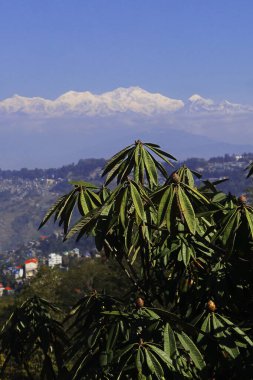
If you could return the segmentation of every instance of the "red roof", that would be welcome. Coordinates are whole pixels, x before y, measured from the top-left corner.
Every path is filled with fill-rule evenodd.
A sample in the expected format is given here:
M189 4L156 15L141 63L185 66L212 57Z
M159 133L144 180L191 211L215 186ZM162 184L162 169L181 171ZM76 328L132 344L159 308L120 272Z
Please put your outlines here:
M30 258L32 259L27 259L25 262L25 264L33 263L37 263L38 261L38 259L36 258Z
M8 290L12 290L12 288L7 286L5 289L5 290L10 291Z

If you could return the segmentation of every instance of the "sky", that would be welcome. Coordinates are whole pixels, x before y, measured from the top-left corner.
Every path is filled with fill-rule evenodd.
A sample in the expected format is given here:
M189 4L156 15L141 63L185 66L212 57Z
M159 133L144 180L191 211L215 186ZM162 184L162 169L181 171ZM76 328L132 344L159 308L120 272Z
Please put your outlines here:
M88 157L109 157L125 143L130 143L136 138L145 139L149 137L154 142L165 143L165 148L182 158L198 154L204 156L247 151L253 151L253 0L58 0L0 0L0 168L42 167L57 166ZM75 107L76 95L68 97L68 103L51 102L71 90L79 92L87 91L97 95L106 93L105 97L91 97ZM168 98L179 99L184 106L179 111L163 114L163 106L169 102ZM142 113L134 114L133 109L145 107L149 111L157 105L149 119ZM124 112L109 110L110 117L100 116L103 111L116 105L117 110L128 109ZM107 93L121 87L126 88L126 93L113 92L113 100ZM37 104L37 100L15 97L15 93L28 98L39 97L47 99ZM132 97L131 88L136 88L137 104ZM166 98L158 98L152 94L160 94ZM56 111L62 112L61 116L54 116ZM170 147L170 135L175 146ZM192 104L190 99L201 99ZM224 103L224 99L236 104ZM124 106L131 102L130 109ZM201 98L191 96L198 93ZM94 117L86 115L93 113Z
M0 0L0 100L16 94L30 97L37 96L53 99L69 90L82 91L88 90L97 94L120 87L139 86L151 92L158 92L175 98L186 99L195 93L218 100L226 99L240 103L253 104L253 47L252 43L253 31L253 4L252 0L109 0Z

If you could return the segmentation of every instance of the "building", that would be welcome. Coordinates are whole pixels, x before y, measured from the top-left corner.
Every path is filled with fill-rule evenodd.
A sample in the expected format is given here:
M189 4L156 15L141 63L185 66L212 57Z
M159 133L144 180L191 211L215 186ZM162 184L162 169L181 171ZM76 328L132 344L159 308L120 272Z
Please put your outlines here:
M48 266L52 268L57 265L62 265L62 256L59 254L54 253L50 253L48 256Z
M1 282L0 284L0 297L4 296L3 295L3 291L4 293L5 288Z
M74 248L72 251L74 255L76 255L79 259L80 255L80 251L79 248Z
M29 278L33 277L37 274L38 268L38 259L36 258L32 258L25 261L25 278Z
M10 295L13 295L14 293L14 289L10 288L12 287L7 286L3 291L3 295L8 295L6 296Z
M16 280L23 278L24 272L24 270L22 266L16 266L13 271L12 273L14 276Z

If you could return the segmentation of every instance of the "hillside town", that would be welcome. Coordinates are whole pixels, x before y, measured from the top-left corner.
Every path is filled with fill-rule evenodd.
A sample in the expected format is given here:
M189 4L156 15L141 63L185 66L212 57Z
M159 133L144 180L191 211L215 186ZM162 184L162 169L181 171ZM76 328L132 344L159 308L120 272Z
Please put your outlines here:
M100 258L100 254L94 248L90 250L81 250L77 247L59 252L44 253L42 249L43 244L53 238L63 238L62 234L54 233L54 236L41 236L39 241L30 241L25 246L26 251L20 254L20 250L18 251L13 250L1 254L0 259L0 297L5 296L12 295L17 291L19 292L25 284L29 283L29 281L37 275L39 268L45 266L52 269L56 267L63 271L68 271L72 266L77 264L82 261L96 258Z

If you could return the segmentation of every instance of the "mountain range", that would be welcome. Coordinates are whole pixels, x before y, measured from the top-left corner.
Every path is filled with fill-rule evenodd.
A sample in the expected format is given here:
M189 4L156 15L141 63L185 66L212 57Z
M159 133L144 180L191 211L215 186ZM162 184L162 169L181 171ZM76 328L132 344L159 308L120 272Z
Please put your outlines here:
M88 91L82 92L71 91L67 92L53 100L36 97L31 98L17 95L0 101L0 112L5 114L22 113L47 117L52 116L62 116L66 114L72 114L90 116L111 116L117 113L123 113L130 112L148 116L167 113L178 112L199 112L203 113L210 112L229 114L240 113L253 113L253 106L237 104L225 101L216 104L213 100L202 97L197 94L192 95L187 101L169 98L158 93L151 93L139 87L132 87L128 88L118 88L112 91L97 95Z
M186 100L174 99L158 93L151 93L139 87L117 88L117 89L97 95L87 91L83 92L70 91L53 100L39 97L26 97L17 95L0 101L0 167L10 169L56 166L82 158L93 157L108 157L127 144L131 143L136 139L148 140L160 144L181 160L190 156L208 157L226 153L239 153L253 151L253 130L252 126L253 118L253 106L249 105L232 103L226 100L219 102L194 94Z

